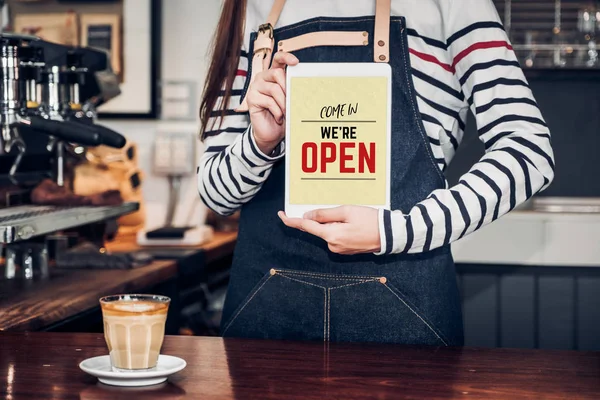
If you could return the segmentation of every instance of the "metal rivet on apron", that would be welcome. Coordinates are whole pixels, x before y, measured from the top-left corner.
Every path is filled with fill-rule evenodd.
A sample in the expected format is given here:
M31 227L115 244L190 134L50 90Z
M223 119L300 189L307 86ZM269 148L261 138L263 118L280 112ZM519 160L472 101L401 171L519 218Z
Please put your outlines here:
M384 55L380 55L379 58L381 61L385 61L386 60L386 56Z
M379 279L380 283L385 284L386 284L387 280L387 278L386 277L382 277Z
M366 32L363 32L363 36L366 36L364 37L368 36L368 32L364 31Z
M381 47L382 47L386 44L385 43L383 40L379 40L381 41L378 41L378 45Z
M365 45L368 45L368 41L365 41L364 40L363 45L367 46Z
M276 270L274 269L270 269L270 275L275 275L276 274Z
M280 41L278 44L279 47L282 47L283 45L283 41Z

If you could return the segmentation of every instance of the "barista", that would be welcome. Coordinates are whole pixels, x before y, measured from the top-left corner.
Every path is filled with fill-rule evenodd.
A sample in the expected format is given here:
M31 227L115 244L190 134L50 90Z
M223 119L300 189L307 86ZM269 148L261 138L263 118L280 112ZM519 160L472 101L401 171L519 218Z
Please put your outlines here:
M348 1L344 2L285 0L225 0L216 35L215 46L201 107L202 137L207 148L199 167L198 184L201 197L211 209L227 216L241 208L240 230L223 317L223 336L336 341L360 341L439 345L463 344L462 316L450 244L504 215L551 183L555 171L549 131L531 92L491 0L422 0L413 4L397 0ZM393 73L391 173L391 210L378 210L366 207L348 206L310 212L298 220L283 215L285 178L284 163L285 67L300 62L388 62ZM468 109L473 112L486 153L456 185L449 188L443 174L462 141ZM361 46L326 42L335 35L314 35L319 32L366 32L372 40ZM293 37L301 46L290 53L269 48Z

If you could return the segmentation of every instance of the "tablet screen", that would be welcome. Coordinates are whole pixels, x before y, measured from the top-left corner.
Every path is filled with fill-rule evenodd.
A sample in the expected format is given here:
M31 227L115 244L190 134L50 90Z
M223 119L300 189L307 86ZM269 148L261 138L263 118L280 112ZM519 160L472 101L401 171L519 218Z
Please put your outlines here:
M289 103L286 139L288 168L286 173L288 191L287 197L289 206L334 206L348 204L381 207L388 205L389 191L389 76L290 76L288 89Z

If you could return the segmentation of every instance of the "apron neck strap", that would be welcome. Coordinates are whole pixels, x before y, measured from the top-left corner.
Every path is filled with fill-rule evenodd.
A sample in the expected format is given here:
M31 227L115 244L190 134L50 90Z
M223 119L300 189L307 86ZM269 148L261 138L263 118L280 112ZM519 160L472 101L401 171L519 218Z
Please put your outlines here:
M391 0L376 0L375 24L374 37L374 62L389 62L389 41L391 4Z
M270 24L273 28L275 27L278 21L282 11L285 4L285 0L274 0L274 3L270 12L267 18L266 23Z

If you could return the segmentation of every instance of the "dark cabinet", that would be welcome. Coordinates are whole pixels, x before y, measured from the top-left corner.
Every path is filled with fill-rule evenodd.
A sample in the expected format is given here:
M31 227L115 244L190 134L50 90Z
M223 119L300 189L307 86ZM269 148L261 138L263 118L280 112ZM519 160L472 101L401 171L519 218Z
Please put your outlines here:
M465 333L465 345L470 346L583 350L600 351L600 268L580 267L548 267L481 265L459 264L457 268L462 295Z

